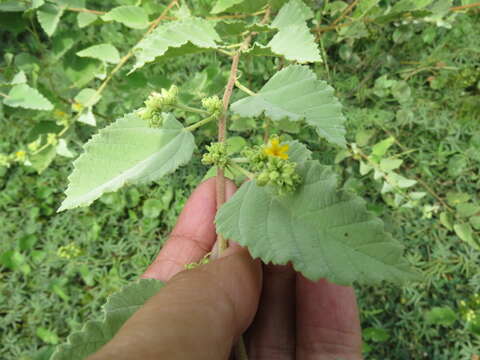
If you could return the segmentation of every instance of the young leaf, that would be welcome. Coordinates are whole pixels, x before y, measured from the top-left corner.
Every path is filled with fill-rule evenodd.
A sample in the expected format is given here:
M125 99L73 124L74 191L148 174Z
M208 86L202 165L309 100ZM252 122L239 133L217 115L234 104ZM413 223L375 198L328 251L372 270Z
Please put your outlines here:
M66 192L67 196L61 206L60 211L81 206L87 206L104 193L116 191L126 184L133 184L144 183L158 179L172 172L190 160L195 146L193 135L185 129L175 118L172 114L164 114L165 120L163 128L149 128L147 122L132 113L119 120L102 130L89 141L85 147L85 152L74 163L74 170L69 179L69 186Z
M198 18L192 17L183 20L170 22L160 26L148 36L139 43L135 49L137 61L133 70L140 68L146 63L154 61L157 58L165 55L170 48L178 48L172 56L181 56L186 54L217 48L217 43L221 40L214 28L214 24L206 20Z
M316 128L318 134L333 143L342 146L346 144L344 136L346 132L343 124L345 120L341 111L341 105L334 95L334 91L326 82L317 80L316 75L306 66L292 65L285 68L273 76L257 94L240 100L232 104L231 108L234 112L243 117L257 117L263 113L276 122L286 118L293 121L297 121L305 119L308 124Z
M64 8L52 4L47 3L37 10L37 17L40 24L43 29L47 34L47 35L52 36L56 29L59 23L59 21L64 12Z
M291 0L281 8L278 14L270 26L281 29L296 24L305 24L306 22L314 17L314 13L303 1L299 0Z
M383 280L399 282L416 279L417 275L402 258L402 248L384 229L383 222L365 210L364 201L351 194L337 191L336 176L331 170L315 161L308 161L299 166L299 171L305 182L294 194L279 196L271 189L257 186L255 181L245 183L229 202L221 208L216 218L217 231L224 236L248 247L252 256L261 258L265 263L284 264L291 262L294 268L312 281L324 278L339 284L350 284L355 281L362 283L377 283Z
M83 28L86 27L94 22L98 19L98 16L94 14L88 13L80 12L77 17L77 21L79 28Z
M120 56L118 50L111 44L106 43L92 46L85 49L81 51L77 52L77 56L94 58L102 61L115 64L120 61Z
M244 0L217 0L217 1L211 11L212 14L217 14L223 12L227 10L235 5L242 3Z
M287 60L296 61L300 63L321 62L322 60L314 35L312 34L306 24L295 24L288 26L280 29L280 30L272 39L267 46L269 46L275 54L284 56Z
M106 14L101 17L105 21L114 21L122 23L124 25L133 29L146 29L149 25L149 20L147 14L143 8L136 6L120 6L113 9Z
M58 346L51 360L82 360L99 350L100 348L113 338L113 337L123 325L144 303L158 292L165 285L158 280L148 279L143 279L138 282L128 286L118 293L111 296L104 308L105 315L103 321L94 321L88 322L80 332L74 333L69 336L67 344Z
M32 165L32 167L40 174L44 172L56 157L56 148L54 145L50 145L38 153L36 154L31 156L30 161Z
M11 88L7 98L6 97L3 104L13 107L19 107L28 109L41 110L52 110L54 105L48 100L37 90L31 87L26 84L18 84Z

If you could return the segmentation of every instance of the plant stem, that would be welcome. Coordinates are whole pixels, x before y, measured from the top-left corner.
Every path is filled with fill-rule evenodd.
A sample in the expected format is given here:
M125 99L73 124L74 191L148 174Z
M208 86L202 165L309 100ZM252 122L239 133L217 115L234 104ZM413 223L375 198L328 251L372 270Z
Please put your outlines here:
M213 115L196 123L190 126L185 128L186 131L190 131L191 132L202 126L207 124L215 120L217 116Z
M76 12L88 13L96 15L104 15L107 13L103 11L92 10L83 8L72 8L70 7L65 10L69 11Z
M0 96L7 98L10 97L8 95L1 92L0 91Z
M252 37L257 33L252 33L246 37L238 51L233 56L229 79L223 97L223 113L218 122L218 142L225 143L227 136L227 120L230 101L236 81L240 57L241 52L249 47ZM217 211L226 202L225 189L226 183L224 169L218 168L217 173L216 189L217 203ZM221 254L224 250L228 248L228 240L224 239L222 235L218 234L217 238L218 246L218 252L217 256ZM270 9L268 6L264 11L265 15L260 24L265 24L270 19Z
M244 92L251 96L253 96L257 95L256 93L248 88L242 84L237 80L235 83L235 86Z
M175 107L188 112L191 112L204 115L209 115L209 112L205 110L188 106L183 104L177 104L173 106Z

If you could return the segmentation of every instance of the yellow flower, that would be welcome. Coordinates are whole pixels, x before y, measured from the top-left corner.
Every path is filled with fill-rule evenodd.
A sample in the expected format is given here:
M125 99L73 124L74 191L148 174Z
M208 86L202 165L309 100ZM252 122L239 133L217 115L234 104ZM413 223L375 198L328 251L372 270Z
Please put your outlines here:
M286 145L281 145L279 139L277 138L274 138L270 139L269 144L264 148L264 152L266 155L280 158L286 160L288 159L288 155L287 153L289 149L289 145L285 144Z

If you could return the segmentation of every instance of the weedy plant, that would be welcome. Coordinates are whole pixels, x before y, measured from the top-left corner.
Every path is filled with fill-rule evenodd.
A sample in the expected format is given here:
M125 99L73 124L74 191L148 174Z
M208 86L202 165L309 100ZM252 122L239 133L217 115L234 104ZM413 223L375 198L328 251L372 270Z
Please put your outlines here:
M314 129L320 140L346 149L344 118L333 88L317 77L307 64L323 61L309 24L314 12L300 0L291 0L285 3L281 1L218 1L212 10L214 14L229 10L241 15L234 19L214 20L193 16L186 5L181 6L176 19L155 28L132 50L137 62L132 71L137 71L148 63L199 52L214 51L231 58L231 69L222 100L217 96L206 97L198 103L184 103L178 84L151 94L142 107L126 115L100 131L85 145L83 154L75 161L65 199L59 211L89 205L103 194L116 191L124 186L151 182L169 174L190 161L196 147L195 133L202 128L217 123L218 140L206 146L201 162L213 168L208 174L216 176L218 209L216 220L219 254L227 248L229 239L247 247L252 255L266 263L283 264L291 263L296 270L313 281L323 278L339 284L348 285L354 282L372 284L386 281L400 282L417 279L418 275L402 257L402 246L386 232L382 221L366 210L364 200L339 188L336 175L331 168L312 158L312 153L301 140L283 136L294 123ZM133 285L111 299L105 308L105 321L88 323L83 331L70 337L70 343L59 348L53 359L80 359L92 353L109 340L135 309L131 304L140 304L162 287L161 283L150 280ZM239 64L245 54L264 57L278 57L287 63L256 92L241 83ZM263 122L264 144L244 136L245 146L235 152L227 140L227 122L251 119ZM227 176L243 184L229 201L225 202L225 184ZM98 45L81 52L86 56L107 51ZM199 120L187 125L181 122L182 115L191 113ZM98 97L98 91L90 93L82 103L92 106ZM236 88L246 95L231 104L232 95Z

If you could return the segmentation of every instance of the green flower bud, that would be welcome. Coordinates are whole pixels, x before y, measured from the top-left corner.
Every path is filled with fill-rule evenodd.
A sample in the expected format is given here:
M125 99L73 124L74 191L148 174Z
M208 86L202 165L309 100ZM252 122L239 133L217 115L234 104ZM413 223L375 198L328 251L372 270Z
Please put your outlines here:
M148 121L150 127L157 128L161 127L163 124L163 119L162 112L167 111L169 107L173 106L177 103L179 90L177 86L173 85L169 90L163 89L162 88L161 93L153 92L148 98L145 102L145 107L140 109L137 113L143 120Z
M217 96L212 96L214 97L209 97L202 100L202 105L204 109L208 111L211 115L215 115L215 117L220 117L223 111L223 103L221 99Z
M206 165L213 165L221 168L225 168L228 165L229 161L227 145L225 143L221 143L217 142L210 145L206 147L208 153L204 154L202 159L202 163Z

